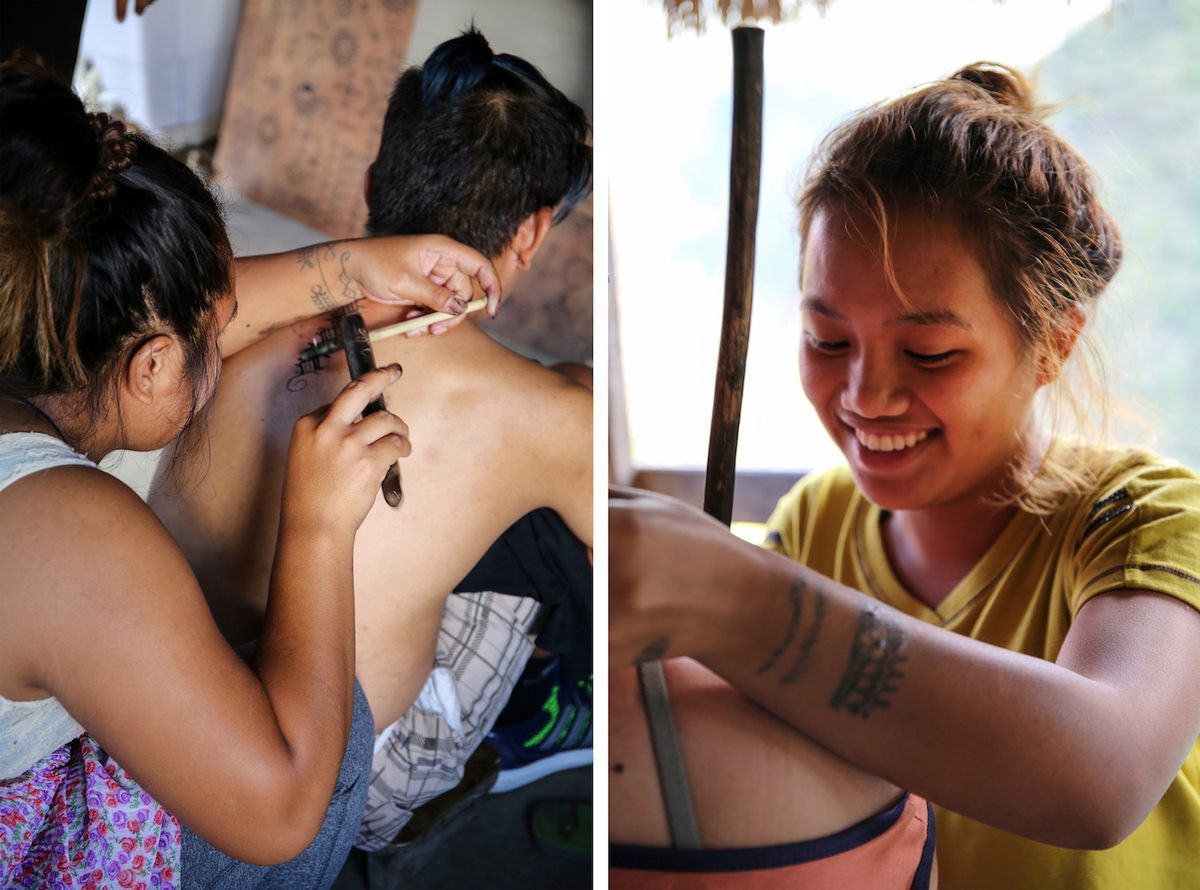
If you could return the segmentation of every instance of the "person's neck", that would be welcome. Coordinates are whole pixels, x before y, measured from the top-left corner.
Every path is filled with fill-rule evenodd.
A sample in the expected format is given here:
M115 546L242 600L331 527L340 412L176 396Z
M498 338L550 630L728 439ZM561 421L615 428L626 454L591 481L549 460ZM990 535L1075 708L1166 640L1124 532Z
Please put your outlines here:
M97 462L112 451L122 447L111 429L115 421L100 420L94 424L81 419L88 416L80 397L69 395L40 395L23 399L10 397L6 398L6 405L16 405L16 411L5 413L6 427L13 431L11 423L24 424L29 431L46 433L62 440L74 450Z
M896 511L886 514L882 529L882 538L893 570L906 589L931 608L940 604L975 566L1001 534L1017 511L1016 506L993 504L976 501L920 510Z
M881 536L893 571L907 590L931 608L936 608L974 568L1004 531L1020 509L1013 500L1016 465L1039 466L1050 444L1028 424L1017 438L1017 449L1010 461L969 491L946 503L915 510L896 510L884 514Z

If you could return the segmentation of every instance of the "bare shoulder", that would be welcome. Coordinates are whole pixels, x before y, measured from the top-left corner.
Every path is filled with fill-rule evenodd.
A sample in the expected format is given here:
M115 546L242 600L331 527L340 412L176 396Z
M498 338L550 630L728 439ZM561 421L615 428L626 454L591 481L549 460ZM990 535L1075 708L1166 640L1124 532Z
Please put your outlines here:
M36 672L40 686L44 671L63 663L62 652L95 641L108 625L136 623L138 612L148 605L175 599L168 594L181 589L194 593L185 609L203 608L203 600L182 556L161 523L129 487L97 468L66 466L40 471L10 485L0 496L0 523L6 531L0 538L0 598L6 617L0 639L25 676Z

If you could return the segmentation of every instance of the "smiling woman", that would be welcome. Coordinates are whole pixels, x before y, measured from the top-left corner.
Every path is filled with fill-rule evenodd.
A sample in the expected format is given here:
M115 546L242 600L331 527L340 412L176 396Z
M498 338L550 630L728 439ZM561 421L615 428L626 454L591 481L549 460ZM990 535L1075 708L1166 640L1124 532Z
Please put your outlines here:
M1012 495L1007 460L1032 433L1028 407L1040 382L1001 306L994 298L985 272L952 223L909 207L893 221L889 268L879 264L877 243L863 238L870 225L862 213L824 207L815 212L807 236L803 280L803 343L800 368L805 391L830 435L845 454L857 485L872 501L890 509L942 506Z
M981 63L893 100L869 108L838 126L819 148L799 197L804 329L800 368L805 391L848 466L805 476L779 504L767 525L767 548L754 549L702 515L666 498L620 492L610 501L610 651L614 664L688 654L818 745L935 805L939 869L946 887L1014 887L1105 888L1193 886L1200 877L1191 849L1200 826L1200 666L1179 654L1200 648L1200 481L1196 474L1144 449L1067 438L1038 418L1038 392L1056 387L1069 398L1080 394L1063 374L1092 311L1121 263L1122 242L1085 160L1046 124L1024 77L1003 66ZM737 758L747 791L729 787L719 809L762 820L756 781L777 786L807 769L797 757L787 779L755 778L754 765L779 754L770 732L750 730L717 756L688 737L711 738L725 695L711 679L708 693L684 685L683 756L689 771Z

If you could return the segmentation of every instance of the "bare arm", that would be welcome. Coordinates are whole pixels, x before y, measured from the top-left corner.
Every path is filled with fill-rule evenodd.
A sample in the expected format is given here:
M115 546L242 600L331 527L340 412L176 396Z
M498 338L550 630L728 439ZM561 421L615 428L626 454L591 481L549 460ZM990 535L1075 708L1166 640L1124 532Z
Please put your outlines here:
M473 281L477 281L489 297L488 313L494 316L502 297L499 280L490 262L475 251L442 236L395 236L329 242L279 254L236 259L235 264L235 289L238 299L238 314L220 337L221 354L226 358L273 331L318 314L323 314L365 298L389 303L420 305L458 315L473 296Z
M548 506L557 512L575 535L590 549L593 545L593 455L592 422L593 402L591 390L580 384L564 380L551 386L545 397L545 410L536 415L527 439L535 444L527 453L530 460L527 477L534 480L538 502L532 506Z
M1200 732L1200 664L1180 653L1200 651L1200 615L1182 602L1136 590L1103 595L1082 607L1055 664L990 646L915 620L777 556L746 544L697 512L660 497L610 500L611 652L614 664L631 661L646 649L694 655L757 702L850 762L965 815L1043 842L1069 847L1100 848L1114 845L1139 825L1164 792Z
M185 560L163 527L133 492L102 472L87 468L61 467L23 479L4 492L5 535L0 547L5 628L0 633L7 674L33 692L51 693L159 801L192 829L228 854L253 863L280 862L297 854L313 839L328 806L346 741L351 714L354 660L352 550L355 529L373 501L385 466L409 450L401 421L382 412L355 424L363 405L397 375L380 370L349 387L324 414L301 417L293 439L269 616L256 656L256 673L241 662L220 636Z

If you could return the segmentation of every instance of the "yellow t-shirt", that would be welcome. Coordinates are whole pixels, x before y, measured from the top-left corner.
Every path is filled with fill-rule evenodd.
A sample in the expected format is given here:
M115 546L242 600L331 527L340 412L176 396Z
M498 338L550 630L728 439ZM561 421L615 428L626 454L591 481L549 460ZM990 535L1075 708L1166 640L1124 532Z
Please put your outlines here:
M767 525L766 546L919 619L1007 649L1054 661L1080 607L1093 596L1118 589L1137 589L1172 596L1200 610L1200 477L1144 450L1112 451L1109 470L1094 491L1067 499L1053 516L1042 518L1018 512L976 566L934 610L906 591L891 569L881 537L881 509L864 498L845 467L805 477L780 501ZM1198 739L1165 795L1143 824L1122 843L1106 851L1076 851L1039 844L936 807L937 855L942 890L1028 890L1033 887L1060 890L1159 890L1200 888L1200 743ZM1179 653L1182 658L1196 659L1200 653Z

